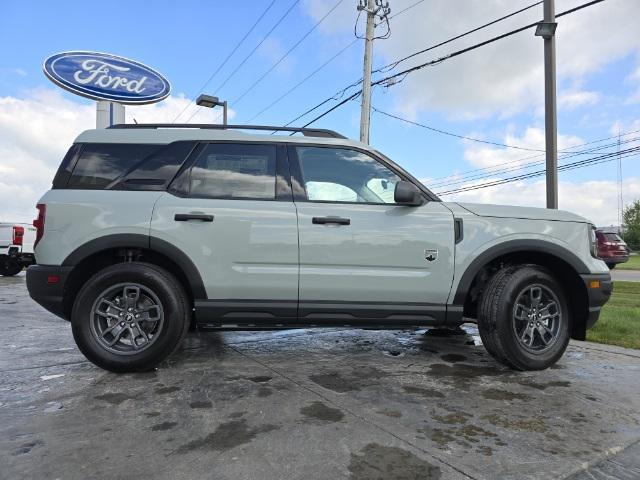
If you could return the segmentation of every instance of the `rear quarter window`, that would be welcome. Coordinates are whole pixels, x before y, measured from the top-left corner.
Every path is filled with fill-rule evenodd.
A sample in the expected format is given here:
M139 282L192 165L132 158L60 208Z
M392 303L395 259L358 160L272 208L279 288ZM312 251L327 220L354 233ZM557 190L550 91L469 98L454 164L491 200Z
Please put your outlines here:
M159 150L162 146L145 144L85 144L81 152L67 184L67 189L104 189L108 187L117 179L123 176L144 159Z
M54 188L81 189L147 190L164 190L171 181L196 145L195 141L179 141L167 145L147 144L124 144L102 143L74 145L65 158L54 180Z

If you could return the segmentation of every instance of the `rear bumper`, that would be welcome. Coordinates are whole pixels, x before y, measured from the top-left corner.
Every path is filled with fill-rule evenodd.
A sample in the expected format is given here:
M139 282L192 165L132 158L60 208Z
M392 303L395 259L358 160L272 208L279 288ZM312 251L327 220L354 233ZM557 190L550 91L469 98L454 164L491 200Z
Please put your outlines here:
M64 289L67 278L73 267L33 265L27 269L26 279L28 291L31 298L51 313L68 320L64 310Z
M5 255L10 257L16 260L20 264L24 266L28 266L35 263L35 257L33 253L28 253L20 251L22 247L9 245L11 246L4 246L0 247L0 256Z
M586 287L588 296L588 315L586 323L586 329L591 328L598 320L602 306L609 300L613 290L613 284L610 273L603 273L601 274L587 274L581 275Z
M620 255L604 256L600 257L605 263L610 264L615 264L624 263L628 261L630 256L628 254L624 255Z

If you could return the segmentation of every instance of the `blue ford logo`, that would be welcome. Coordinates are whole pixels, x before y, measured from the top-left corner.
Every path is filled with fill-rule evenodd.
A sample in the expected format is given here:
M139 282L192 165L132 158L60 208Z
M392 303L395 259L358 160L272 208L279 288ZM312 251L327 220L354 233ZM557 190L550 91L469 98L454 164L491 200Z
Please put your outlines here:
M61 87L76 94L97 100L105 100L128 104L145 104L157 102L167 97L170 92L170 84L160 73L141 63L122 57L110 54L84 51L73 51L55 54L46 59L43 66L44 71L48 78Z

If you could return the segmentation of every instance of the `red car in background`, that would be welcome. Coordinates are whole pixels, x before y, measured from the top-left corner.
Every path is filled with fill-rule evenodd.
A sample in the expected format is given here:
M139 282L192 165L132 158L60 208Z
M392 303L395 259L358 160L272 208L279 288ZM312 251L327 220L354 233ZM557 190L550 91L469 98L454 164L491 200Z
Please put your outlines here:
M605 232L601 230L596 230L596 236L598 244L598 257L602 259L611 270L618 264L627 262L629 259L630 250L627 245L617 233Z

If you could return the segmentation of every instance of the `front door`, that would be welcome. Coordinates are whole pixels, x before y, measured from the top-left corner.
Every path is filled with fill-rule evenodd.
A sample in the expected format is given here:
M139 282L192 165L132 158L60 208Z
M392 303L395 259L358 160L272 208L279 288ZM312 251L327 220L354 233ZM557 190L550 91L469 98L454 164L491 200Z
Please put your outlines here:
M284 323L295 321L297 315L298 277L298 239L296 209L291 196L284 146L272 144L211 143L200 147L191 166L182 172L156 204L151 223L151 242L156 238L169 242L184 252L194 264L202 277L207 298L195 299L196 319L199 323L216 324L242 324L280 321Z
M302 321L341 323L378 323L383 324L422 323L437 324L444 321L446 309L445 304L451 287L454 256L454 223L452 213L439 202L426 200L419 208L394 204L394 186L402 178L378 159L357 149L313 146L291 146L289 151L295 183L301 184L301 199L297 199L300 251L300 269L299 314Z

